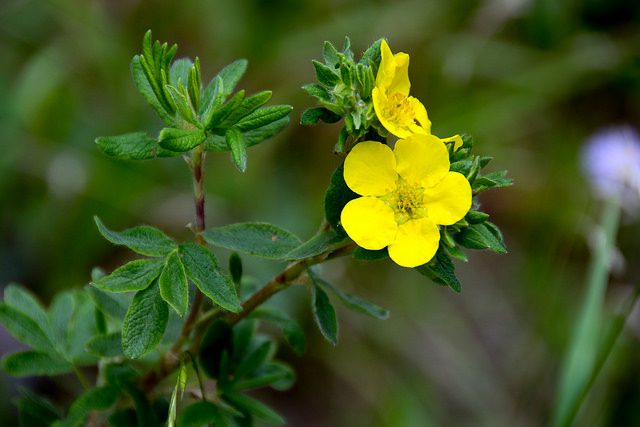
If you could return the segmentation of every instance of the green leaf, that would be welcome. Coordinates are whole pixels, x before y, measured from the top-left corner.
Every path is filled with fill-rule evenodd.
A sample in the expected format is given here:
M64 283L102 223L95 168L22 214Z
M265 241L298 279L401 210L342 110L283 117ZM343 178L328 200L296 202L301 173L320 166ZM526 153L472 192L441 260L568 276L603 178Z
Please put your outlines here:
M162 338L168 321L168 309L167 305L161 297L159 287L154 284L138 292L135 296L127 312L123 322L122 337L122 346L124 354L128 357L133 359L138 358L152 350L156 347Z
M326 65L316 60L312 60L313 65L315 70L317 81L325 86L332 87L336 85L340 82L340 78L336 72Z
M328 91L324 87L320 85L315 83L311 83L303 86L302 89L310 95L315 97L321 100L327 100L327 101L331 98Z
M238 349L233 343L232 329L228 322L218 319L211 323L204 334L198 354L200 363L205 373L210 377L215 378L219 378L220 374L220 369L222 354L231 352L232 348L237 351Z
M483 212L474 210L470 210L466 215L465 218L469 223L474 224L481 223L487 221L489 217L489 215Z
M259 143L277 134L289 124L289 117L285 117L260 128L244 132L243 131L243 136L246 147L250 147ZM209 151L228 151L229 149L224 136L216 135L215 134L209 136L205 141L205 149Z
M287 254L302 244L301 240L293 234L285 230L268 223L238 223L216 228L208 229L202 233L205 240L210 244L261 257L272 259L282 259L286 258Z
M181 118L187 122L197 126L199 122L196 118L195 113L188 97L187 91L181 83L177 88L169 85L165 85L165 91L168 93L169 97L175 106ZM160 145L166 148L173 149L162 143L162 134L161 132ZM177 129L172 127L167 129ZM177 152L181 150L173 150Z
M240 89L232 98L219 108L218 108L204 119L203 122L205 129L214 130L214 133L223 134L225 127L220 126L231 114L234 110L240 106L243 101L245 96L245 91ZM219 131L221 127L223 131Z
M86 346L86 350L90 353L98 357L103 357L107 358L123 356L122 347L122 336L120 332L103 335L98 335L89 341Z
M229 269L231 276L233 282L238 286L240 285L242 278L243 272L243 268L242 261L240 256L237 252L233 252L229 259Z
M161 296L180 316L184 316L187 310L188 304L188 285L185 268L176 250L170 253L165 260L164 266L159 278L159 284Z
M0 322L7 330L11 335L21 342L27 344L35 349L45 352L49 352L54 350L54 346L48 335L41 328L36 321L22 312L5 303L0 303Z
M244 356L242 360L238 365L234 372L234 379L245 377L255 371L273 357L275 350L275 344L267 339L257 347L253 349L250 353L242 355Z
M29 392L26 392L24 397L20 399L17 405L19 414L19 425L25 427L49 427L56 421L60 419L60 416L56 407L48 400Z
M126 408L128 409L119 410L112 413L108 418L109 426L114 427L138 427L144 424L139 424L137 418L136 411L132 408Z
M461 286L455 275L455 268L451 260L444 249L441 246L432 260L428 263L414 269L423 275L428 277L436 283L447 286L456 292L461 292Z
M175 126L175 122L173 118L173 111L166 106L158 97L151 84L148 79L141 61L141 56L137 55L133 57L131 64L131 71L134 82L138 90L152 107L153 107L165 123L171 126Z
M200 129L188 130L173 128L165 128L160 132L159 141L160 146L167 149L178 152L186 152L203 143L206 138L204 131Z
M311 289L312 289L312 309L315 321L320 331L326 340L335 346L337 344L338 336L338 324L335 309L331 303L329 298L322 288L316 284L314 279Z
M345 236L338 234L334 229L328 229L317 234L310 239L288 253L285 258L289 260L299 260L312 257L320 254L324 252L335 248L339 244L343 242L346 238Z
M473 183L472 188L474 194L476 194L491 188L507 187L513 185L513 180L509 178L506 178L507 170L494 172L483 176L478 176Z
M73 292L74 301L74 309L72 318L67 326L66 335L66 358L77 365L81 365L92 364L96 362L95 358L89 354L85 350L87 342L97 334L97 328L95 316L95 307L89 296L85 293L79 290Z
M249 378L235 382L234 387L237 390L243 390L254 389L268 386L281 391L289 389L295 381L295 374L292 368L282 363L272 362L263 366L254 373L254 375Z
M278 413L259 401L244 394L232 392L223 393L223 399L232 405L244 412L247 412L271 424L281 425L285 423L285 421Z
M230 115L221 123L221 127L230 126L234 125L237 121L251 113L261 106L268 102L272 95L272 91L263 91L244 99L240 105L232 111Z
M325 123L334 123L338 122L342 117L323 107L316 107L314 108L310 108L304 111L301 117L300 122L301 125L314 125L320 120Z
M73 315L76 310L76 299L72 291L64 291L57 294L50 305L48 313L49 321L53 332L54 342L62 354L66 354L68 352L67 343L67 332L71 323Z
M354 311L362 313L381 320L386 320L389 316L389 311L379 306L347 292L335 286L321 278L315 273L311 273L315 284L330 291L341 300L344 305Z
M100 290L92 286L89 286L85 288L97 307L105 314L119 321L123 319L126 313L128 306L130 305L131 299L129 295L108 293Z
M507 253L507 250L501 238L497 237L494 233L488 226L488 222L477 224L472 224L455 236L457 242L464 247L472 249L488 249L498 253Z
M223 412L219 407L212 403L207 401L199 401L182 409L177 419L177 427L201 427L204 425L210 425L224 427L229 425L223 414Z
M325 209L325 216L330 225L342 236L346 236L346 233L340 223L340 215L346 204L359 196L348 187L344 179L344 164L341 164L333 173L329 187L325 195L324 207Z
M215 111L221 106L224 101L223 94L223 80L218 76L213 78L205 89L201 101L199 112L202 118L201 122L205 125L211 121L211 118Z
M179 82L186 86L189 77L189 73L193 63L189 58L182 58L173 62L170 69L169 76L169 81L172 86L177 87Z
M120 292L139 291L148 287L161 273L163 266L162 260L158 259L138 259L130 262L118 268L109 275L102 278L96 282L92 282L92 285L102 290L113 292Z
M229 128L225 135L226 141L228 146L231 151L232 159L234 164L238 170L244 173L246 171L247 163L247 155L246 148L242 133L238 129L234 128Z
M220 271L215 256L207 249L194 243L180 244L180 254L188 276L201 291L215 303L225 309L234 312L238 312L242 310L233 282L225 275Z
M186 385L187 379L187 374L186 365L182 359L180 362L180 367L178 372L176 384L172 393L171 400L169 404L169 410L167 418L167 427L174 427L176 418L178 395L179 395L181 400L182 399Z
M340 62L340 58L337 50L331 42L325 40L323 47L323 58L326 64L335 68Z
M276 105L274 106L264 107L256 110L239 121L237 122L236 127L242 131L246 131L260 128L285 117L292 111L293 107L288 105Z
M231 94L234 91L235 87L245 72L247 67L247 60L243 59L239 59L230 64L225 67L219 72L217 76L221 78L223 82L223 97L225 98Z
M113 386L104 386L89 390L74 401L69 410L68 418L62 422L55 423L53 427L77 427L83 425L92 411L103 411L108 409L115 404L118 397L118 389Z
M352 254L355 259L367 261L373 261L388 258L388 254L387 247L379 250L369 250L359 247L357 247Z
M99 231L106 240L116 245L123 245L140 254L147 256L164 256L177 248L175 241L158 229L150 226L139 226L127 229L120 232L109 230L101 221L97 216L93 216Z
M32 318L44 332L49 332L51 328L47 314L43 307L34 295L24 288L16 284L9 284L4 290L4 302L19 311Z
M96 138L95 142L101 151L111 157L124 160L146 160L158 157L172 157L180 155L180 153L164 149L159 145L157 140L149 137L145 132L136 132L114 136L100 137Z
M306 339L304 333L304 331L298 323L283 313L277 310L265 307L260 307L253 311L250 317L265 320L278 326L281 330L286 340L296 353L301 354L305 352L306 348Z
M380 47L382 39L379 39L372 44L363 54L359 63L364 65L368 65L372 67L374 74L377 74L378 68L381 61L381 54Z
M52 352L32 351L26 351L9 354L4 356L1 362L3 370L9 374L16 377L33 376L44 376L64 374L73 370L73 366L67 361L60 357L52 355Z

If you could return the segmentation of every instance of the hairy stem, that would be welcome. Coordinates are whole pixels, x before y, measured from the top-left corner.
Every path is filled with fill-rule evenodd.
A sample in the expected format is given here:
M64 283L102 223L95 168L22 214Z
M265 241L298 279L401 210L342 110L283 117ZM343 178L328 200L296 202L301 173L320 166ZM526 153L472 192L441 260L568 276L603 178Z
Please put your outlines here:
M261 305L274 295L292 285L309 267L332 259L350 254L357 247L352 241L341 246L327 251L321 254L291 263L287 267L242 304L243 310L238 313L229 313L223 318L229 323L233 325L250 315L252 311ZM174 357L164 357L158 370L150 372L142 380L142 387L149 392L161 381L179 366L179 358L174 355ZM209 321L222 316L226 313L217 309L213 309L205 314L195 323L190 326L197 329L191 345L188 351L192 354L197 354L201 339L203 335ZM188 329L183 335L188 338Z

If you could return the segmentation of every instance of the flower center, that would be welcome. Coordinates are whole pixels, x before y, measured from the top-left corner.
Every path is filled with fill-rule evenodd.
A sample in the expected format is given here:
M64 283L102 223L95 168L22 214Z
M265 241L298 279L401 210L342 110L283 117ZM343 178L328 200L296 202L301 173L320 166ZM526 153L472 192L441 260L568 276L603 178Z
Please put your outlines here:
M413 219L420 218L426 216L426 208L424 205L424 189L419 185L411 184L399 177L396 191L382 198L394 211L396 221L399 225Z
M398 92L393 92L388 95L388 103L385 109L385 116L389 118L389 121L402 125L410 125L415 123L415 113L413 107L410 102L408 97Z

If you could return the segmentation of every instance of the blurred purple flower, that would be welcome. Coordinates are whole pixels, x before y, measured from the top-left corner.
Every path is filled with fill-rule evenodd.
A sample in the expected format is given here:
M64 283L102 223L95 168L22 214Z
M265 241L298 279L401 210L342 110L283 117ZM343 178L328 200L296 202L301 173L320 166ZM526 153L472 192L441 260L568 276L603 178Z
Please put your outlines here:
M633 212L640 206L640 136L635 129L630 126L618 126L601 130L592 135L587 141L582 153L582 166L596 193L603 198L617 198L626 210Z

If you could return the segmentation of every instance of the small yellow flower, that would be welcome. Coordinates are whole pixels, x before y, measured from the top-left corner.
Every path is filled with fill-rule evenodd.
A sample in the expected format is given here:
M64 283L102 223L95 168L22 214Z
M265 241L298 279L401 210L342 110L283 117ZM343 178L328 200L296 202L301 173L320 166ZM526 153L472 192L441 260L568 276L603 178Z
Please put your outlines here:
M441 140L432 135L415 134L407 138L398 140L393 149L379 142L367 141L357 144L345 159L344 170L345 181L349 188L362 197L350 201L341 212L341 223L348 235L361 247L372 250L378 250L388 246L388 252L393 261L404 267L416 267L429 261L435 254L438 248L440 236L438 225L451 225L462 219L471 207L472 192L468 181L461 173L449 171L450 163L447 149Z
M409 96L410 84L408 76L409 56L405 53L393 54L385 40L381 41L381 61L376 78L376 83L372 95L375 112L381 124L391 133L399 138L406 138L413 134L429 134L431 125L424 105L414 97Z

